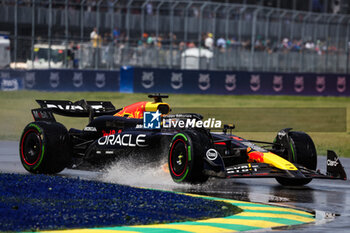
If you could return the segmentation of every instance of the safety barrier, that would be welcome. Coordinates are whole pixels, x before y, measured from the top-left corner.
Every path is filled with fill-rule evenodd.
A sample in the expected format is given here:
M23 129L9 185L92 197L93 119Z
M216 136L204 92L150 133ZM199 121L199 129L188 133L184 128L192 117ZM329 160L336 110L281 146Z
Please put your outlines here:
M53 91L117 91L129 93L174 93L197 94L254 95L289 95L312 96L350 96L350 75L340 74L293 73L248 72L234 71L182 70L145 68L127 67L123 66L120 71L88 70L30 70L26 71L6 70L0 71L0 86L1 90L17 90L21 89Z
M119 71L87 70L71 70L53 69L51 70L30 70L26 71L6 70L0 70L1 90L16 90L23 89L34 90L57 91L119 91L120 76Z
M154 93L158 92L165 93L176 93L217 94L248 95L252 94L259 95L298 95L303 96L307 95L316 96L350 96L350 76L343 74L327 74L305 73L279 73L257 72L222 71L192 70L153 69L148 69L127 67L122 67L121 72L123 74L121 78L122 82L125 76L129 80L133 77L133 82L128 82L129 86L120 88L128 92L145 93Z

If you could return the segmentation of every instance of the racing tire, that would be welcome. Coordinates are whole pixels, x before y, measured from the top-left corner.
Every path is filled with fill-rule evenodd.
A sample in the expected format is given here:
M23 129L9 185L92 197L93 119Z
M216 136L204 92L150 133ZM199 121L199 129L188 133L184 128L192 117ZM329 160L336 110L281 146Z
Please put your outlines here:
M68 164L70 160L70 146L68 133L66 128L62 124L55 122L32 122L27 125L23 131L19 145L19 150L21 162L24 168L31 173L38 174L55 174L61 172Z
M290 144L292 152L292 155L287 158L290 162L300 165L312 170L316 170L317 166L317 155L315 146L313 141L309 135L303 132L292 131L288 133L290 140ZM302 186L307 184L311 182L313 178L298 179L279 177L275 179L282 185L287 186Z
M197 184L206 182L208 180L208 176L203 173L203 156L210 147L210 139L207 133L203 131L199 130L187 130L176 134L173 138L170 144L168 157L168 161L169 171L173 180L178 183L186 183Z

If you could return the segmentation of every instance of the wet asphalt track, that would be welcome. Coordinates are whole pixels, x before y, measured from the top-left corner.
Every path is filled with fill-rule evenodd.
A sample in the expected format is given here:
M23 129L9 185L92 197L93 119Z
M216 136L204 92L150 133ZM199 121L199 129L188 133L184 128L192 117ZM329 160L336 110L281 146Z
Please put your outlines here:
M314 180L309 185L300 188L286 187L279 186L275 180L271 179L252 179L224 180L212 179L207 184L202 186L197 185L195 186L176 186L171 183L168 185L163 183L159 188L177 191L194 193L240 200L258 202L280 204L309 209L310 210L316 210L316 215L319 220L316 224L306 225L296 228L289 229L287 232L330 232L334 233L339 232L350 232L350 181L330 180ZM20 163L18 152L18 142L6 141L0 141L0 172L13 173L27 173ZM66 169L59 175L78 177L94 180L101 180L103 174L99 172L90 172ZM348 175L350 175L350 159L340 158ZM325 169L325 157L319 157L319 167L323 173ZM158 188L153 183L152 188ZM273 232L281 232L276 230ZM333 217L334 214L338 216Z

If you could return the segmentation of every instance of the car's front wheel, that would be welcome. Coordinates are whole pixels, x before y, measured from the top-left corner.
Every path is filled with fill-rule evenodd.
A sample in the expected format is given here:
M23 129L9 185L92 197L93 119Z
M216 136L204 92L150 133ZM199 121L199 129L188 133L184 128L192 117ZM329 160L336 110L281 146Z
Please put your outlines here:
M293 131L287 133L290 139L290 143L289 144L291 153L288 155L281 156L293 163L298 164L312 170L316 170L317 166L317 155L315 146L313 141L309 135L303 132ZM284 178L280 177L275 179L282 185L287 186L300 186L305 185L311 182L313 178L294 179L296 178Z
M169 171L173 180L176 182L195 183L203 183L208 180L208 176L202 173L203 169L203 156L208 148L210 144L210 140L208 136L204 132L197 130L186 130L183 132L179 133L174 136L170 145L168 157L168 161Z

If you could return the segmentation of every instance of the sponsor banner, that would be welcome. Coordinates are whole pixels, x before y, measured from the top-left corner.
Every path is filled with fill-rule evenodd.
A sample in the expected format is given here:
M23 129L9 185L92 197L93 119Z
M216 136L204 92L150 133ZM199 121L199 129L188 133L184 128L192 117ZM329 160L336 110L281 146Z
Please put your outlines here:
M0 81L0 86L2 91L14 91L18 90L23 89L23 79L21 78L1 78Z
M119 91L119 71L83 70L64 70L52 69L50 70L37 70L19 71L11 70L7 71L3 71L0 73L8 74L8 77L19 77L23 80L22 85L25 89L34 90L57 91Z
M17 72L15 72L12 74L11 75L10 71L0 71L0 90L5 91L14 91L23 89L23 79L21 74Z
M341 74L324 74L302 73L293 74L283 73L255 72L243 72L188 70L156 69L133 68L134 92L149 93L182 93L205 94L223 94L246 95L252 94L261 95L296 95L333 96L350 96L350 76Z

